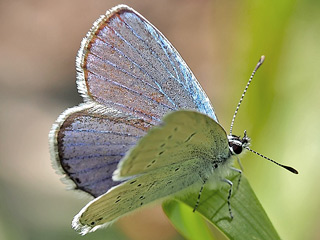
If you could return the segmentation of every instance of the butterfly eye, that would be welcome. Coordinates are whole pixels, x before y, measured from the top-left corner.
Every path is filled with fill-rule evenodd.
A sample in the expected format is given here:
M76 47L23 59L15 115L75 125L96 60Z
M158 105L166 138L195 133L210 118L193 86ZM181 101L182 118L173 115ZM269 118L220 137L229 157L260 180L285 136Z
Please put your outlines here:
M244 145L240 138L240 137L233 135L229 136L228 135L229 147L229 148L232 154L237 154L237 155L241 153L244 147Z
M241 153L243 149L242 145L234 144L234 143L229 147L231 147L233 152L236 154L240 154Z

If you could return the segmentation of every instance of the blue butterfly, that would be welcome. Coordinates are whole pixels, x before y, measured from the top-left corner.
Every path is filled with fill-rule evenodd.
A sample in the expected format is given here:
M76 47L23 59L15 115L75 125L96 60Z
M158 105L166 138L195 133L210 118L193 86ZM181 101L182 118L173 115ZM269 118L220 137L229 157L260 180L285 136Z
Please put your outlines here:
M150 202L183 192L191 187L196 187L200 192L194 211L198 206L203 186L211 181L222 181L230 185L228 200L230 214L232 218L230 203L232 182L226 178L230 170L242 172L232 167L232 157L241 153L246 149L253 151L249 147L250 140L245 133L243 138L232 135L233 123L243 97L241 99L233 119L229 136L220 125L210 101L191 71L178 53L166 38L149 22L137 12L125 5L118 5L99 18L83 40L76 59L77 79L78 90L85 102L78 106L68 109L59 116L49 135L52 161L58 172L64 176L67 183L74 189L81 190L95 197L74 219L73 226L84 234L111 223L120 217ZM276 163L296 173L295 169ZM253 74L263 62L263 57L259 62Z

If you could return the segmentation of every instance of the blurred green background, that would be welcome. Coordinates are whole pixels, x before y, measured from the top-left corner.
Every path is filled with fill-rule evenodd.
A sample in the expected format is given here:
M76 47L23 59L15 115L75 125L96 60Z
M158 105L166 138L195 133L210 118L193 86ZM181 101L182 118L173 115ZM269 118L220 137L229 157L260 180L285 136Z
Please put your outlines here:
M234 110L249 76L260 56L264 54L266 58L246 96L235 123L234 134L242 135L245 128L252 139L252 149L280 162L297 168L301 174L296 176L250 153L246 154L242 160L244 172L282 239L320 239L320 207L319 178L320 132L319 124L320 86L320 1L313 0L279 1L274 0L206 1L177 0L154 1L68 0L48 1L17 0L13 1L0 1L1 56L0 61L0 107L1 111L0 154L0 239L181 239L166 219L159 206L145 209L122 219L111 228L81 237L70 228L72 217L89 201L67 190L51 167L48 149L47 136L52 124L62 111L79 103L83 100L78 96L75 83L75 57L81 41L95 20L108 9L120 3L124 3L134 8L154 24L175 46L192 70L212 101L221 124L228 130Z

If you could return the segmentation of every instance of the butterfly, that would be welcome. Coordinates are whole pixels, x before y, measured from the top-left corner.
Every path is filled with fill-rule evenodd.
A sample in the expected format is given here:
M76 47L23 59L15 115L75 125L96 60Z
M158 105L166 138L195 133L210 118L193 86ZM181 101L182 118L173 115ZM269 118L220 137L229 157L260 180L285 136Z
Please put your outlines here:
M232 126L244 94L241 99L233 119L229 136L219 123L209 99L191 71L179 54L167 39L146 19L130 7L123 5L118 5L108 11L98 19L82 41L76 60L77 80L78 90L85 102L62 113L55 122L49 135L50 148L53 165L72 189L84 191L94 197L73 219L72 226L83 234L94 231L103 226L107 226L119 218L149 203L185 192L192 188L197 188L199 192L194 211L200 202L200 198L203 187L211 182L224 182L230 186L228 201L230 216L232 217L230 202L232 182L226 178L231 170L241 174L241 170L232 167L233 159L246 149L255 152L249 148L250 140L246 134L241 138L232 134ZM296 169L276 163L296 174ZM261 58L247 86L248 86L255 72L263 62Z

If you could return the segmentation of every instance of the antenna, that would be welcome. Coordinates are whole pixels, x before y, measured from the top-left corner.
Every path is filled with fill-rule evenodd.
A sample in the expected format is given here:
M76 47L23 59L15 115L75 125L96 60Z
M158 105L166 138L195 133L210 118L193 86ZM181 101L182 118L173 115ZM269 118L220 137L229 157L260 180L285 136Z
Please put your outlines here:
M242 143L242 147L250 151L267 160L295 174L298 174L298 171L292 167L281 164L263 155L253 150L248 147L250 139L247 136L246 131L244 131L244 136L241 142ZM245 88L243 92L241 97L234 114L232 120L230 128L230 135L228 136L232 136L232 131L236 115L237 115L239 109L244 97L251 82L256 72L262 64L264 61L265 57L266 56L262 55L256 66L253 71ZM238 161L241 168L242 169L241 163L240 162L238 157Z
M233 117L230 128L230 136L232 135L232 131L236 115L237 115L239 109L244 97L251 82L256 72L262 64L264 61L265 57L266 56L262 55L255 68L252 73L246 86L243 92L241 97L234 114Z
M295 174L298 174L298 171L295 169L289 166L283 165L263 155L253 150L248 147L244 147L248 150L267 160L272 162L279 166L284 168L289 171Z

